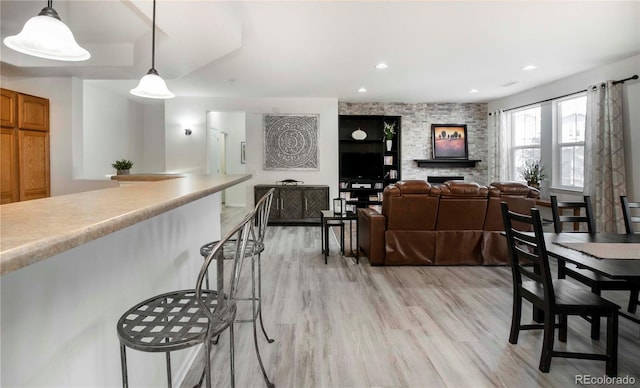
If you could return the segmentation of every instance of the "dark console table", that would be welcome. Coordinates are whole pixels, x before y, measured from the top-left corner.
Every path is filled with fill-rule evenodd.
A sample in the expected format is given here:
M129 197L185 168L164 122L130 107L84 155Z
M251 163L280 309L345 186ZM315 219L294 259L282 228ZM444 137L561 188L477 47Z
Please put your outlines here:
M256 185L254 188L254 197L256 202L267 192L272 188L275 188L269 219L268 225L321 225L320 211L329 209L329 187L317 185Z

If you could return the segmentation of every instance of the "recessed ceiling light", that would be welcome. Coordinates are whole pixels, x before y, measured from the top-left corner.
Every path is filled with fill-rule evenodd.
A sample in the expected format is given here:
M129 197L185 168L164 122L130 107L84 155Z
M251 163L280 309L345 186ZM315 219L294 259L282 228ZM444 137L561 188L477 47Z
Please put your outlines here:
M537 66L535 65L528 65L524 67L523 66L522 70L527 71L533 70L537 69Z
M469 93L477 93L480 91L477 89L473 89L469 90Z
M388 68L389 67L388 64L384 63L378 63L375 67L377 68L375 69L383 70Z
M358 89L358 92L361 93L366 93L367 91L367 89L363 87L362 87Z

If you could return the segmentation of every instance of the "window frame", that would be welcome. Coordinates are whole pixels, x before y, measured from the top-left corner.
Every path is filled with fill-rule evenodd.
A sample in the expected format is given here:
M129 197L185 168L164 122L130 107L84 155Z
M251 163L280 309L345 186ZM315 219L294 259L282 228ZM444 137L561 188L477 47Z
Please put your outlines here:
M509 148L511 166L510 171L511 175L510 179L516 181L521 181L523 179L516 163L516 155L517 151L530 149L535 150L537 149L539 154L542 156L542 106L540 102L509 111L509 127L511 143ZM516 136L514 116L518 113L532 109L538 109L538 136L539 142L537 144L532 144L516 145Z
M561 139L561 103L572 100L585 97L585 109L586 107L586 91L584 91L553 100L552 113L552 122L553 128L552 139L552 174L551 187L556 190L560 190L572 192L583 192L585 179L584 168L584 159L583 162L583 186L571 185L566 185L562 184L562 152L563 148L576 147L582 147L584 157L586 150L586 144L585 140L580 141L562 142ZM575 183L575 165L572 173L572 177ZM583 130L586 137L586 118L585 116L585 126Z

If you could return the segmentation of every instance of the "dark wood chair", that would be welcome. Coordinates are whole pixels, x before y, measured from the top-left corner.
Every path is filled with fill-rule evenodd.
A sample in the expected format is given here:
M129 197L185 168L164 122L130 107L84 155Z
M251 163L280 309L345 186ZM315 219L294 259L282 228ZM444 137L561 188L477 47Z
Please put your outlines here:
M550 368L551 358L556 357L601 360L606 361L606 375L611 376L617 375L618 314L619 306L593 293L577 288L567 280L562 279L552 280L539 211L535 208L531 209L531 217L510 211L506 202L502 202L501 206L513 280L513 307L511 328L509 342L516 345L521 330L544 329L543 344L539 367L542 372L547 373ZM605 354L569 352L554 350L554 342L555 328L559 328L559 340L565 343L567 339L567 316L572 315L584 316L607 317L607 337ZM522 300L527 300L544 312L544 324L521 324ZM513 227L513 223L522 223L530 225L534 233L519 231ZM559 316L559 324L555 323L555 316Z
M640 202L629 202L627 196L620 196L621 203L626 232L628 234L632 234L636 233L634 230L634 224L640 224L640 216L634 216L631 209L640 209ZM627 310L631 313L637 313L637 308L640 304L640 292L638 288L631 290L631 293Z
M591 203L590 196L584 196L582 201L558 201L556 196L550 196L555 233L568 232L583 232L596 233L595 221ZM603 290L633 290L634 286L626 280L611 279L598 274L588 269L580 268L573 264L569 264L562 261L558 261L558 278L563 279L567 277L574 279L590 287L591 291L599 296ZM591 338L597 340L600 338L600 320L593 317L585 317L591 324ZM563 230L564 223L570 223L574 225L568 230ZM563 214L567 209L571 212L569 215ZM580 231L581 224L586 226Z

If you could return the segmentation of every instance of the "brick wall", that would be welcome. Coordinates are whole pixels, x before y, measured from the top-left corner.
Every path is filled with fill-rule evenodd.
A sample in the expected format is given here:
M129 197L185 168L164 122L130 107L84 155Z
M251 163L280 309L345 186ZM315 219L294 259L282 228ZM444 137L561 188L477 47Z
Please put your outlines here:
M466 180L474 181L483 184L488 184L487 179L488 138L487 129L487 104L428 103L411 104L407 103L355 103L339 102L339 115L386 115L402 117L401 126L401 179L427 179L427 176L464 176ZM432 159L432 153L431 124L467 124L468 158L481 160L475 168L419 168L413 159Z

